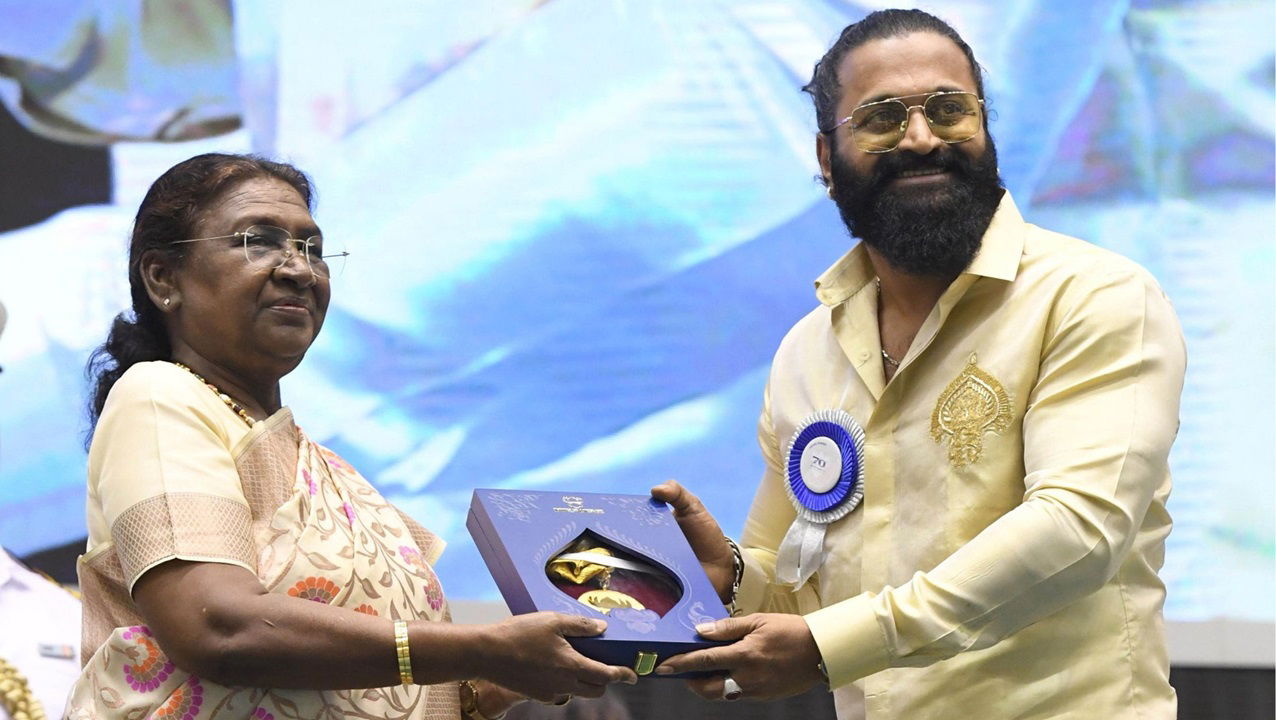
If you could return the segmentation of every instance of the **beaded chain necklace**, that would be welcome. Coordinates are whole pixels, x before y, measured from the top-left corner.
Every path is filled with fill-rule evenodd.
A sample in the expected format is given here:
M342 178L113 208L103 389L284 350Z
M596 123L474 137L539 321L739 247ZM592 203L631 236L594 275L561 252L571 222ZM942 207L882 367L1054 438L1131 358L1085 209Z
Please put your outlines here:
M246 412L245 408L228 395L223 392L216 386L207 380L187 366L178 362L172 362L178 367L184 369L209 388L233 411L251 428L257 422Z

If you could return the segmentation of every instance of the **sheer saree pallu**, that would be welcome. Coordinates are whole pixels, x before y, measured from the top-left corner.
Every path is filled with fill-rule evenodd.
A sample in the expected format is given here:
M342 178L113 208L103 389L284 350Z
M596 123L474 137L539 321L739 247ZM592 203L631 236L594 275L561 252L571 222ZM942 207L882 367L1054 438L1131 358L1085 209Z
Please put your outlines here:
M457 684L323 691L221 686L183 671L167 659L133 606L128 589L145 570L170 559L232 563L253 570L269 591L392 619L448 621L448 612L439 583L431 567L444 543L384 500L349 464L327 449L306 440L286 408L253 427L231 450L243 502L196 492L168 492L134 503L111 523L112 542L100 545L79 561L85 605L84 652L90 654L69 700L67 716L73 720L100 718L195 720L300 720L354 717L398 719L459 718ZM387 627L386 665L395 666L394 647Z

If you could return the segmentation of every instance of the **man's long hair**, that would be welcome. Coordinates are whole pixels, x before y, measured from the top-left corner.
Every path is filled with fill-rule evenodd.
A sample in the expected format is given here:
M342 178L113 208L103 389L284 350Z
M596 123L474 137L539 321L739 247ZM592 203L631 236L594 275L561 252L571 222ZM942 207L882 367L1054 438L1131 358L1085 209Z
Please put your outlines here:
M836 41L814 67L812 79L801 89L812 96L819 130L826 134L839 119L835 117L836 107L841 98L841 83L838 76L838 69L847 53L871 41L922 32L931 32L950 39L960 48L969 63L978 96L984 99L983 71L975 59L972 49L951 26L944 21L921 10L888 9L870 13L860 21L846 27ZM987 130L987 116L985 112L984 123Z

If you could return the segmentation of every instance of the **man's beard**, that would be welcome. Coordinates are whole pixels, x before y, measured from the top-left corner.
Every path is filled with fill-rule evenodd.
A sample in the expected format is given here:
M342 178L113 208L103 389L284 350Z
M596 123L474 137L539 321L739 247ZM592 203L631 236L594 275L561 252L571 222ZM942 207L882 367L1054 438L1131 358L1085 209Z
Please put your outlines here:
M865 176L854 169L834 149L831 154L831 171L835 202L850 233L880 253L897 270L912 275L957 276L969 266L979 249L982 239L1004 192L997 170L996 149L989 135L984 153L976 159L947 144L926 156L900 150L881 154L870 173ZM906 171L939 168L949 172L948 182L915 186L891 186L890 182Z

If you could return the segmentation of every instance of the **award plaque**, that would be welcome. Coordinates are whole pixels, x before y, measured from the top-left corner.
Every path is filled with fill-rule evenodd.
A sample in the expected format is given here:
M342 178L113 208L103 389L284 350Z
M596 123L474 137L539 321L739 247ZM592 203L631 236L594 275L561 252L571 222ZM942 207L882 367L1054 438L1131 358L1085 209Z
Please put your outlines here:
M512 614L551 611L604 619L609 625L600 637L566 638L581 653L606 664L630 666L640 675L648 675L664 658L723 643L700 639L693 627L727 617L727 613L667 505L644 495L605 494L475 489L467 521L468 529Z

